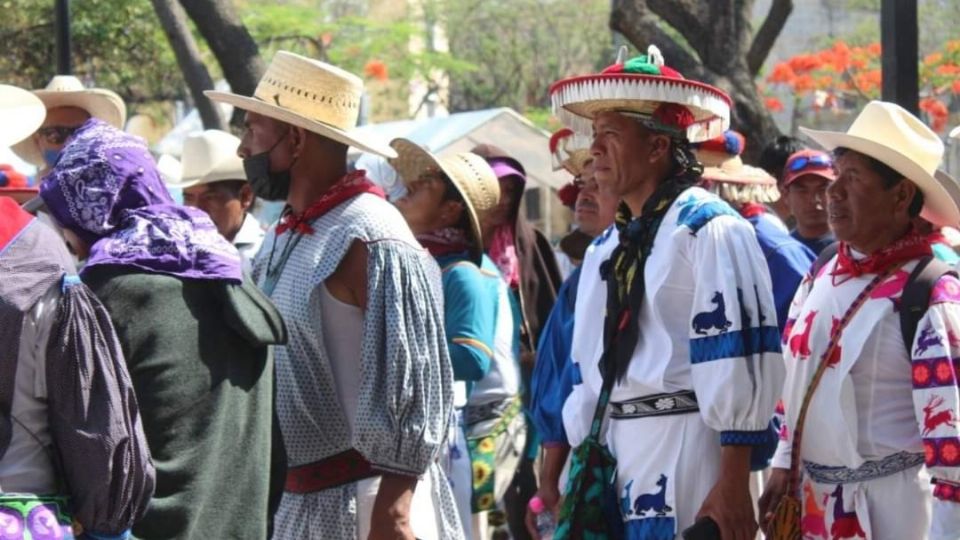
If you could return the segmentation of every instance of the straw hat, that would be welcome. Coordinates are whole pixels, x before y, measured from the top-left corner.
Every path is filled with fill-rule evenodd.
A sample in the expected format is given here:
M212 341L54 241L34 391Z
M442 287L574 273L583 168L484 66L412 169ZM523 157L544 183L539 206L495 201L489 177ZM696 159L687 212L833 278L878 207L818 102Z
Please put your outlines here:
M649 46L647 54L626 61L626 47L622 48L615 64L594 75L572 77L554 83L550 89L554 113L564 124L581 133L590 133L595 114L607 111L633 113L650 118L662 126L673 128L685 134L689 142L700 142L717 136L729 127L731 100L724 92L710 85L686 79L677 71L665 65L663 56L656 46ZM685 114L678 115L678 110Z
M443 156L436 156L408 139L397 138L389 144L397 151L398 157L391 159L390 163L396 170L407 187L417 182L422 173L432 170L439 170L448 177L463 199L468 213L473 240L474 255L479 262L483 252L483 243L479 216L495 207L499 203L500 191L498 178L486 160L478 155L467 152Z
M240 139L229 133L218 130L207 130L189 135L184 142L181 158L181 166L180 177L178 181L167 183L172 187L183 189L199 185L228 180L246 180L243 161L237 154L237 149L240 143Z
M364 82L360 78L335 66L285 51L278 51L257 86L252 97L217 91L204 91L211 100L224 103L296 126L344 144L389 158L396 156L395 152L388 146L356 131Z
M46 112L42 102L30 92L17 87L6 85L0 85L0 138L0 146L6 147L16 143L30 136L43 122Z
M921 216L935 225L954 225L960 223L960 212L942 184L936 180L935 175L944 153L944 145L940 138L920 120L898 105L880 101L871 101L864 108L846 132L836 132L813 130L801 127L801 131L826 149L831 151L839 147L845 147L873 158L892 168L916 184L924 196L924 205Z
M761 168L744 164L741 157L745 144L745 138L737 131L729 130L721 135L696 146L694 150L699 161L705 166L702 178L709 183L718 183L718 193L726 200L740 204L753 202L760 203L769 203L780 199L780 194L776 185L776 179Z
M120 96L110 90L97 88L85 88L82 82L77 77L70 75L58 75L53 77L45 88L33 92L40 100L47 110L62 107L75 107L87 111L91 117L98 118L118 128L123 129L126 117L126 107ZM29 138L12 147L13 151L22 159L37 166L44 166L45 162L39 148L34 140Z
M585 165L593 159L590 150L592 141L590 137L576 133L567 127L554 133L550 138L549 147L552 157L553 171L564 169L575 177L581 174Z

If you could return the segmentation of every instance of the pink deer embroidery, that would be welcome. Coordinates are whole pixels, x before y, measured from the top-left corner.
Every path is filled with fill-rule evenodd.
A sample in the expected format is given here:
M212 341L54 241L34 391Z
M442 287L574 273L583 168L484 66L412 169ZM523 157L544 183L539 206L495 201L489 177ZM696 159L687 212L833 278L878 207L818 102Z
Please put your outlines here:
M811 310L804 319L805 327L802 333L792 335L789 340L789 347L792 354L799 359L810 357L811 352L809 348L809 338L812 327L812 322L818 312Z
M923 407L925 417L922 435L926 436L942 425L947 425L951 427L956 427L956 420L954 416L953 410L948 408L934 413L934 409L941 406L945 399L934 394L928 401L927 405Z
M825 518L825 509L830 496L827 493L824 497L823 508L819 507L816 500L816 495L809 482L805 483L803 488L804 494L804 510L801 525L804 540L821 539L829 539Z
M837 540L855 538L863 538L867 537L858 520L855 510L848 512L844 510L843 493L843 486L841 483L832 494L836 498L833 511L833 522L831 526L830 533L833 540Z

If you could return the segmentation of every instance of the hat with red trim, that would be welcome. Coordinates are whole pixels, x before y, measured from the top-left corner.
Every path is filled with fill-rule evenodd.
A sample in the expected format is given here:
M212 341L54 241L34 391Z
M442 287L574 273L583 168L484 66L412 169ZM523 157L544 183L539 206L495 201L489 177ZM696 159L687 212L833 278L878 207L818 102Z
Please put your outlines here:
M598 74L572 77L555 82L549 89L554 113L565 125L580 133L590 133L592 126L592 120L598 113L612 111L636 116L650 129L683 137L691 142L701 142L722 134L730 125L731 100L724 92L710 85L684 78L680 73L666 65L659 49L651 45L645 55L626 60L626 48L622 47L616 63Z

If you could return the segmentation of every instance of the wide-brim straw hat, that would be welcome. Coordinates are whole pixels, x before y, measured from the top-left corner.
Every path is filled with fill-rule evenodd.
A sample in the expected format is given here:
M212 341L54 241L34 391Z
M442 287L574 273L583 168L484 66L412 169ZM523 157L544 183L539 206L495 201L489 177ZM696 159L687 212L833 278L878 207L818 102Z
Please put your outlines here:
M921 216L937 226L955 226L960 223L960 211L945 188L935 177L944 153L944 145L941 139L919 119L898 105L880 101L871 101L864 108L846 132L838 132L814 130L801 127L801 131L829 151L843 147L871 157L889 166L915 184L925 197Z
M731 100L726 93L708 84L686 79L678 72L666 66L662 54L655 46L651 46L646 55L627 61L625 57L626 50L622 49L616 63L597 74L567 78L554 83L549 89L554 113L565 125L580 133L591 133L592 119L599 113L609 111L632 113L650 116L663 104L683 105L692 113L693 123L686 128L686 138L691 142L705 141L721 134L729 127Z
M726 200L740 204L751 203L771 203L777 201L781 196L774 177L761 168L744 164L739 156L732 156L718 166L710 167L705 167L702 177L707 183L717 184L716 188L721 197Z
M30 136L42 123L45 117L46 110L41 100L28 91L14 86L6 85L0 85L0 126L0 146L7 147L17 143Z
M446 175L462 197L468 214L473 243L471 249L478 265L483 253L483 241L480 221L483 214L490 211L499 203L500 189L498 178L486 160L478 155L468 152L441 156L437 156L413 142L406 139L398 138L389 143L396 151L398 157L390 159L390 163L400 176L405 185L409 186L417 182L423 173L431 171L439 171Z
M121 97L110 90L99 88L85 88L82 82L77 77L69 75L58 75L53 77L45 88L33 92L40 100L47 110L62 107L75 107L87 111L91 117L100 119L122 130L126 119L126 107ZM30 138L23 141L11 148L21 159L34 165L42 167L45 163L40 149L34 140Z
M246 111L255 113L299 127L340 143L389 158L396 157L395 152L386 144L356 131L363 91L363 81L358 77L335 66L285 51L278 51L257 86L252 97L244 96L228 92L205 91L205 95L214 101L226 103Z
M183 189L195 186L230 180L246 180L243 161L236 152L241 140L232 134L219 130L208 130L189 135L184 141L180 162L181 168L178 180L166 183L172 187Z

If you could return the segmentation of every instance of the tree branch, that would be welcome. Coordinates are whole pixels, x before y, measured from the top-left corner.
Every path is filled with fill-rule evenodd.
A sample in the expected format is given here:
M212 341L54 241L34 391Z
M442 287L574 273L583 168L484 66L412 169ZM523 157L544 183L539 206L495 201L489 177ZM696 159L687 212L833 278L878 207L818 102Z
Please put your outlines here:
M205 97L203 92L214 88L213 81L201 57L198 45L194 39L187 22L187 16L181 5L175 0L152 0L152 4L180 67L202 121L204 128L224 130L225 123L217 106Z
M639 50L644 52L650 44L656 45L664 55L667 64L689 77L698 77L703 71L701 62L680 45L675 39L664 31L657 23L656 19L643 8L638 7L639 2L628 0L613 0L609 24L610 29L621 34Z
M747 56L747 63L751 74L756 76L762 67L793 9L793 0L773 0L767 16L755 36Z
M706 57L712 34L710 22L704 21L704 7L710 3L697 0L635 0L635 3L644 3L648 5L648 9L673 28L677 30L688 42L701 58Z

